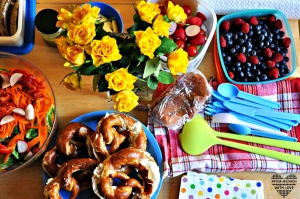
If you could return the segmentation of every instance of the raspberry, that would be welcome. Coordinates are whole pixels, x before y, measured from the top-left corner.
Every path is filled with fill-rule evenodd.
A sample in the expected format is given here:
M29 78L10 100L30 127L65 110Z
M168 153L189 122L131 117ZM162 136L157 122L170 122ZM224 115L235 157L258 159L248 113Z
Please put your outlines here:
M246 23L242 25L241 31L246 34L250 32L249 31L250 27L248 23Z
M221 47L224 47L222 48L226 47L227 43L226 45L226 41L224 37L222 36L220 36L220 43Z
M265 62L267 63L266 64L268 68L274 68L276 63L273 61L269 60Z
M275 53L272 59L274 62L281 62L283 60L283 56L279 53Z
M245 24L245 21L243 19L239 18L235 18L233 22L233 24L237 26Z
M275 67L273 68L270 70L269 70L268 74L269 78L273 79L277 79L279 76L279 72L278 68Z
M234 77L234 73L230 71L228 71L228 74L231 79L235 78Z
M221 27L223 30L228 31L230 28L230 22L226 20L222 22Z
M267 48L263 50L262 54L267 58L271 58L272 56L272 51L268 46Z
M277 20L273 22L273 27L276 29L281 29L283 27L282 22L280 19L277 19Z
M267 23L271 24L272 23L276 20L276 16L274 15L269 15L266 19Z
M259 61L258 57L257 57L253 55L249 57L248 60L251 64L256 65L260 62Z
M286 48L288 48L290 46L291 40L289 37L287 37L282 40L282 45Z
M236 56L237 61L242 62L240 63L245 63L247 61L246 57L243 53L239 53L237 57Z
M249 24L254 25L258 25L258 20L255 16L251 16L249 20Z

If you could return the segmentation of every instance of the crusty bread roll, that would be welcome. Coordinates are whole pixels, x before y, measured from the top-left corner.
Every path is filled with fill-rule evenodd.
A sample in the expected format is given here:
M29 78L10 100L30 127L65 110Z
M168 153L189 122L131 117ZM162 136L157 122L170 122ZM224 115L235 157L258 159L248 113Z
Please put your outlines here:
M200 71L196 70L196 71L186 73L182 76L175 82L171 85L156 99L154 101L150 108L151 117L158 121L163 125L171 129L177 129L182 127L185 123L185 122L194 117L195 113L199 112L203 105L210 95L209 91L210 87L205 77Z

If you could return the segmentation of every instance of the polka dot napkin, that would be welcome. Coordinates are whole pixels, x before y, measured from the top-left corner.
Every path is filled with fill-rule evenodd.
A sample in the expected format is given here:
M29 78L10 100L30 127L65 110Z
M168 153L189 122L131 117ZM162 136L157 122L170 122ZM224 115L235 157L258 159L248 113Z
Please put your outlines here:
M211 175L190 171L181 178L181 184L179 196L179 199L191 199L200 198L207 199L264 199L263 190L263 184L261 181L249 180L244 180L222 176Z

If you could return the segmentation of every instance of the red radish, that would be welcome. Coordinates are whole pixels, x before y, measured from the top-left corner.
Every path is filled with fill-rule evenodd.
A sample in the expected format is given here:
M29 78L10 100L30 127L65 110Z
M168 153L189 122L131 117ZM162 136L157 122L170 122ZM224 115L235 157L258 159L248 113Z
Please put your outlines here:
M186 34L188 37L192 37L196 35L200 32L200 26L196 25L189 25L191 26L187 26L185 30Z
M12 112L22 116L25 116L25 111L23 109L19 108L14 108L12 111Z
M166 14L166 10L165 6L159 6L160 11L161 9L161 14L164 15Z
M204 29L201 29L200 32L200 34L202 34L206 36L206 33Z
M192 45L197 46L202 45L206 42L206 38L205 35L201 34L201 32L198 33L198 34L193 37L190 38L189 43Z
M192 11L191 7L188 5L183 5L182 7L186 15L189 16L191 15Z
M185 28L186 24L186 20L182 21L181 23L177 23L177 28Z
M25 110L25 118L26 120L30 120L34 119L34 109L32 105L33 104L28 104Z
M205 14L201 12L198 11L196 14L197 17L201 18L203 22L207 20L207 18Z
M178 40L175 42L178 47L179 48L180 48L184 49L185 47L185 41L181 40Z
M186 46L185 50L188 54L189 57L193 57L197 55L198 51L197 47L193 45L188 45L190 46Z
M185 40L186 38L185 29L183 28L177 28L173 34L174 39L177 40Z
M192 25L196 25L201 26L202 24L202 19L198 17L194 16L190 17L189 17L186 22L188 24Z
M6 75L2 73L0 73L1 78L3 79L2 84L2 88L4 89L10 86L10 83L9 76Z
M19 153L23 153L27 151L28 147L28 145L26 141L22 140L18 140L17 143L17 149Z

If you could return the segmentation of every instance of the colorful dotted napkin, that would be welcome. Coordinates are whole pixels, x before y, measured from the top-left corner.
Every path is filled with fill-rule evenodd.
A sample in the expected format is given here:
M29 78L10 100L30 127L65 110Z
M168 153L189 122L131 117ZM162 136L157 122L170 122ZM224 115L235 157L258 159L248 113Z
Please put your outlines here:
M184 174L181 180L181 184L179 196L179 199L194 199L198 198L209 199L264 199L263 187L263 183L261 181L249 180L245 180L227 177L224 176L210 175L202 173L198 173L193 171L189 171L186 176Z

